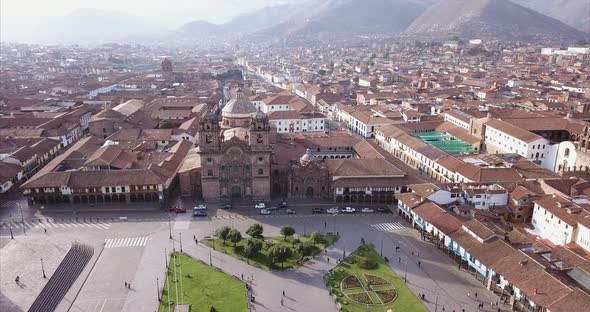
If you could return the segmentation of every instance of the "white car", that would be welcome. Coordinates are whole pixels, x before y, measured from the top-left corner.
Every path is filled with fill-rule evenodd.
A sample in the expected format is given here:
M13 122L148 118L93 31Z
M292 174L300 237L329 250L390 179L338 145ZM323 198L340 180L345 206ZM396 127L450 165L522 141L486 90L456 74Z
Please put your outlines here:
M327 213L332 214L337 214L339 212L338 208L334 207L332 208L330 208L326 210Z
M363 213L374 213L374 210L370 208L362 208L361 211Z
M206 206L201 204L202 205L195 206L194 209L195 211L200 210L207 210L207 207Z
M270 215L271 213L271 211L266 209L262 209L260 212L261 215Z
M346 207L342 209L342 213L355 213L356 211L356 209L351 207Z
M255 209L265 209L266 207L265 203L259 203L255 205Z

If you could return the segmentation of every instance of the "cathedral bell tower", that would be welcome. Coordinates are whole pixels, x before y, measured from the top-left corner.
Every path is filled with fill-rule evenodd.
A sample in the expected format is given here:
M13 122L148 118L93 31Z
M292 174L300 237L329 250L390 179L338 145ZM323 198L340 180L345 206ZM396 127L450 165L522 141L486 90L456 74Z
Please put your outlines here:
M214 152L219 151L220 147L220 128L218 120L217 115L214 111L210 111L202 118L199 133L199 147L202 152Z
M266 150L270 149L269 132L270 134L270 126L267 115L258 109L256 113L252 118L250 125L249 144L252 150Z

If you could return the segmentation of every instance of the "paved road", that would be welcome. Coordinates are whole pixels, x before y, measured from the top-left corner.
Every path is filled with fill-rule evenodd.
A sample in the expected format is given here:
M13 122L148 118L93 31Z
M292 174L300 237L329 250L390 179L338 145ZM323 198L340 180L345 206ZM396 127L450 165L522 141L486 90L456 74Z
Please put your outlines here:
M323 284L322 277L344 253L349 253L358 247L362 237L380 250L383 241L383 252L398 275L404 276L407 267L408 286L417 294L426 293L426 303L430 310L435 311L435 301L438 293L438 312L445 306L446 311L476 311L477 304L467 297L467 292L479 292L479 299L488 302L496 299L468 274L457 270L457 266L450 258L427 243L420 240L419 233L407 226L404 221L392 214L346 215L311 215L307 206L296 208L299 214L262 216L252 208L237 209L233 211L216 210L211 204L210 217L201 219L191 218L190 214L175 215L168 221L168 214L160 212L143 212L125 213L128 221L120 220L121 213L82 212L77 214L54 214L50 217L37 213L42 220L26 227L26 235L17 232L13 241L5 229L0 228L0 265L2 269L0 287L0 310L13 311L26 310L46 282L41 276L39 258L44 257L46 274L51 275L67 251L71 242L77 240L97 246L97 250L104 249L74 304L74 311L144 311L146 305L152 310L157 308L156 277L161 288L165 274L165 250L179 249L182 236L183 251L208 263L210 250L202 245L196 246L192 240L193 234L200 238L211 235L217 227L228 225L244 231L253 223L262 223L268 236L278 235L282 224L292 224L299 234L309 233L315 230L322 232L339 232L342 238L328 251L329 263L324 255L297 270L281 272L269 272L257 269L221 253L212 251L213 264L230 274L254 278L253 287L257 301L253 311L336 311L336 307ZM16 287L13 275L19 275L26 284L25 288ZM284 307L280 305L280 295L284 288L287 294ZM132 290L125 290L124 281L131 282ZM394 246L401 246L401 254L395 254ZM48 234L40 225L47 225Z

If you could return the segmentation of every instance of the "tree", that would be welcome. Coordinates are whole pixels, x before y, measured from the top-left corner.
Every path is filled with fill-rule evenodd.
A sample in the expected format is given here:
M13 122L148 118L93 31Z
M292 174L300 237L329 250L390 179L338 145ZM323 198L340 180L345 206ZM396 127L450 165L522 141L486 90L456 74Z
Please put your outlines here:
M241 233L237 230L235 229L231 229L228 234L227 237L227 239L234 243L234 247L235 247L237 243L241 241L242 237Z
M292 226L288 225L283 225L280 231L281 235L283 235L285 239L294 235L295 234L295 230Z
M219 238L223 240L224 246L227 239L228 239L228 235L231 229L227 226L225 226L216 230L215 235Z
M174 123L168 120L162 120L159 124L159 128L162 129L171 129L175 127Z
M280 262L282 267L285 260L286 260L292 255L292 251L289 247L285 246L274 245L269 251L269 257L270 255L272 261L275 262Z
M311 234L310 239L314 244L319 244L323 242L323 239L322 235L317 231L315 231Z
M297 253L301 254L302 258L306 256L310 256L312 255L315 248L315 246L308 243L300 243L302 244L298 244L296 248Z
M262 243L259 239L251 238L245 241L244 252L248 260L253 256L257 254L262 248L263 244Z
M246 234L254 238L262 238L263 236L263 226L260 224L253 224L247 229Z

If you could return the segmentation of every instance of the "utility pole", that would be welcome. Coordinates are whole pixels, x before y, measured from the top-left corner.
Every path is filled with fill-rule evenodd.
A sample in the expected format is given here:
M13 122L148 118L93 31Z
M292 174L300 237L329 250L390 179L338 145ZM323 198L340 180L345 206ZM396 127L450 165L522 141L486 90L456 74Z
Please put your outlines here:
M381 242L381 246L380 253L381 257L383 257L383 242L384 238L382 236Z
M8 228L10 229L10 233L11 239L15 239L14 238L11 226Z
M41 259L41 266L42 270L43 278L46 279L46 275L44 269L43 259L41 257L40 261Z

